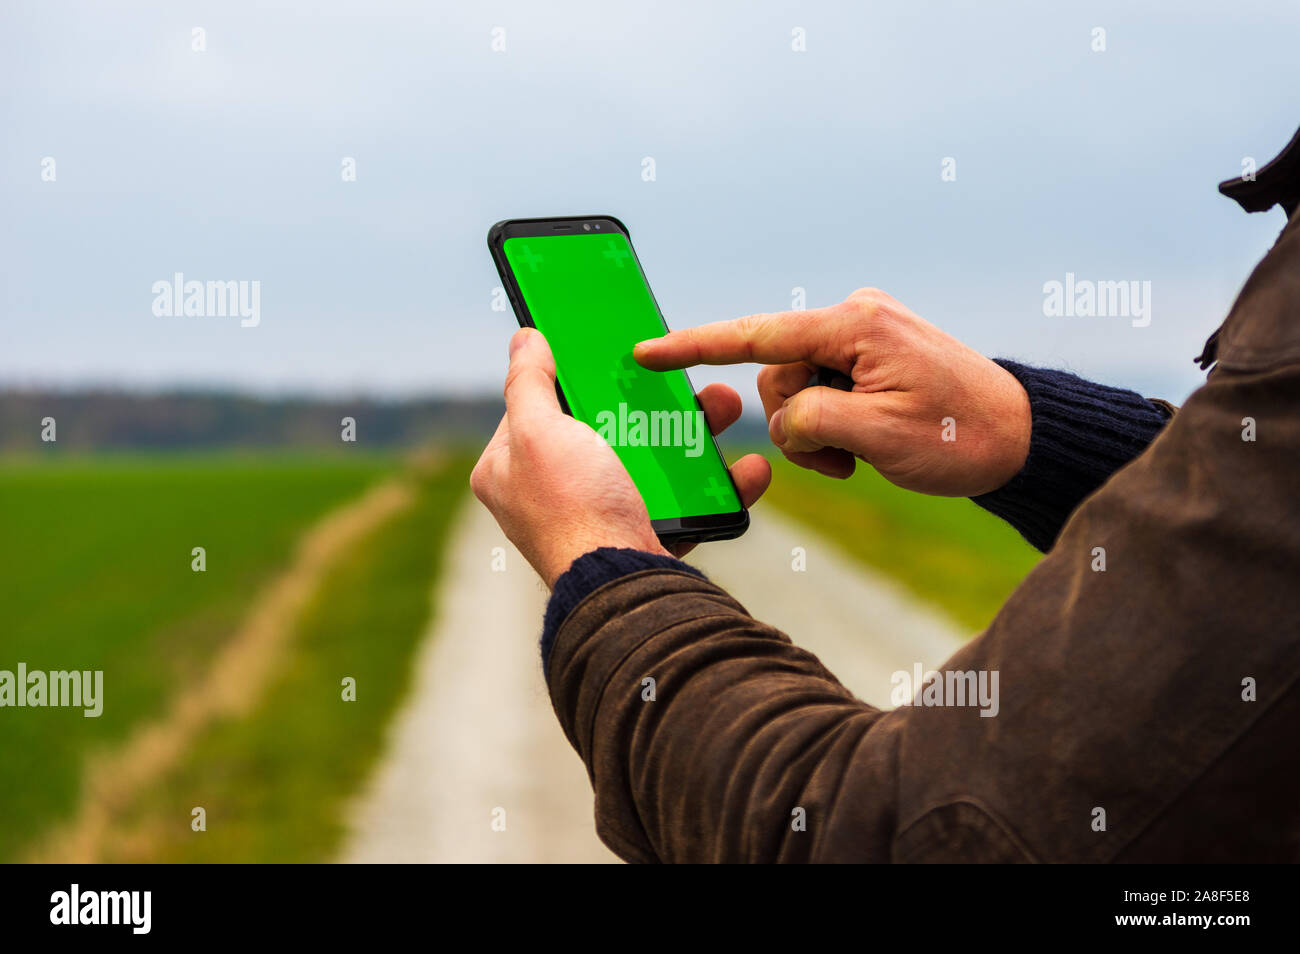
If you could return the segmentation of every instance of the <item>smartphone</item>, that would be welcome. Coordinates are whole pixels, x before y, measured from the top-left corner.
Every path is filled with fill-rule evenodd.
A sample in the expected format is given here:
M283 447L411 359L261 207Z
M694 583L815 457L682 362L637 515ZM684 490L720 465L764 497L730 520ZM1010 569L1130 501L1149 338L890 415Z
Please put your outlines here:
M595 429L617 453L642 496L659 539L666 544L734 538L744 533L750 521L685 371L654 372L638 366L631 354L636 343L668 332L632 245L626 226L610 215L505 220L491 227L487 243L520 326L538 328L550 344L557 367L557 391L565 411Z

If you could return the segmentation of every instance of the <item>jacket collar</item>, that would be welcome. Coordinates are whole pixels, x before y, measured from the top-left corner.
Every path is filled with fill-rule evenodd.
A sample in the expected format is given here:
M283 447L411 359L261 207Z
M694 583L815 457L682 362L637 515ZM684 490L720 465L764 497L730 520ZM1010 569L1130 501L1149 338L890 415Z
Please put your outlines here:
M1252 179L1234 178L1220 183L1218 188L1222 194L1236 201L1247 212L1266 211L1276 204L1281 205L1289 219L1294 213L1300 201L1300 129L1281 153L1257 171Z
M1237 177L1220 183L1218 188L1222 194L1234 200L1247 212L1265 211L1280 204L1289 220L1293 219L1300 200L1300 130L1297 131L1287 146L1273 159L1257 170L1252 178ZM1202 369L1208 369L1217 359L1219 337L1223 329L1222 324L1207 340L1200 354L1194 359Z

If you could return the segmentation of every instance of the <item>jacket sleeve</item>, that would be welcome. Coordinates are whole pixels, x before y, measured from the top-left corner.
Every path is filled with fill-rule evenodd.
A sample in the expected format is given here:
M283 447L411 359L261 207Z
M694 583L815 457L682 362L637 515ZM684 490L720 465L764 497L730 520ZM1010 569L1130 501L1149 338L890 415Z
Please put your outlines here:
M616 578L586 597L559 627L547 664L547 679L554 707L566 734L587 765L595 793L597 830L604 841L625 860L643 862L796 861L826 858L829 816L849 767L879 777L875 799L843 799L842 807L857 806L870 816L853 818L855 860L889 860L890 760L865 753L882 712L855 698L813 655L793 645L784 634L751 618L738 602L699 575L674 569L647 569Z
M972 498L976 504L1007 521L1041 552L1051 549L1070 514L1117 471L1139 456L1161 431L1176 409L1166 401L1149 400L1134 392L1091 382L1067 372L1030 367L1000 358L997 363L1016 377L1028 395L1033 419L1029 455L1021 472L999 490Z
M548 688L561 725L587 767L595 790L597 831L624 859L638 861L928 861L1296 860L1300 855L1300 779L1292 740L1300 658L1295 622L1300 616L1300 515L1294 490L1300 409L1300 222L1299 216L1245 286L1221 332L1219 366L1145 452L1084 501L1061 529L1059 542L1013 594L985 633L960 648L941 668L947 674L988 675L996 708L979 710L952 698L882 712L856 699L815 659L700 576L669 565L623 573L588 590L559 623L547 664Z

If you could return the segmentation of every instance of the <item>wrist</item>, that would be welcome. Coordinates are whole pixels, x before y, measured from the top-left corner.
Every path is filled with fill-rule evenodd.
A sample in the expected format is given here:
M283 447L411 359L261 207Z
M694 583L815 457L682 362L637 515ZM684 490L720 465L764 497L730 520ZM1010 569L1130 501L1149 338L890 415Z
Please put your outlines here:
M613 534L607 531L594 533L570 534L563 538L542 557L536 567L548 589L554 589L555 583L579 558L598 549L634 550L669 557L673 557L659 542L657 536L647 527L644 533Z
M997 430L993 445L995 450L994 461L988 472L988 486L979 493L992 492L1004 486L1024 469L1030 450L1033 426L1032 410L1028 393L1016 376L1006 369L999 366L1001 382L1001 397L997 405L999 413L994 423Z

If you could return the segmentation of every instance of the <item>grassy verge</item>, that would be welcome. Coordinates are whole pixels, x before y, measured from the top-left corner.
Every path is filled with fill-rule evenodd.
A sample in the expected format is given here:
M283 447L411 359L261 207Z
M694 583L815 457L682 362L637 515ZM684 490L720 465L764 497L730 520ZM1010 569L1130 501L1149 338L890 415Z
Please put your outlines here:
M332 568L300 622L278 676L248 716L216 724L200 735L182 763L134 807L119 841L106 860L176 862L310 862L330 860L338 849L348 799L357 793L380 751L384 729L410 683L412 655L429 618L432 582L438 577L450 517L465 500L470 460L457 457L439 473L419 478L416 503L379 526ZM207 811L207 832L191 831L191 811L198 805ZM356 679L356 701L342 700L343 677Z
M775 506L830 539L865 564L893 578L922 599L945 611L958 625L974 633L987 625L1010 593L1038 561L1040 555L1005 523L965 499L937 498L904 491L890 484L870 467L860 464L857 473L847 481L835 481L794 466L778 454L771 456L775 477L763 503Z
M31 670L104 670L103 715L88 719L76 708L2 708L0 720L0 859L13 859L21 845L70 812L76 804L86 754L122 739L138 721L160 713L171 693L199 673L238 624L244 607L286 560L298 535L320 516L396 466L393 458L360 456L275 458L226 454L176 456L133 456L8 460L0 462L0 577L5 618L0 630L0 669L14 672L21 661ZM191 549L206 548L207 572L191 571Z

